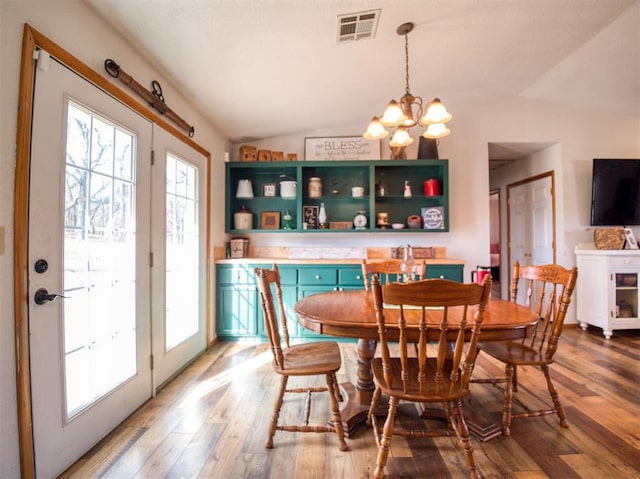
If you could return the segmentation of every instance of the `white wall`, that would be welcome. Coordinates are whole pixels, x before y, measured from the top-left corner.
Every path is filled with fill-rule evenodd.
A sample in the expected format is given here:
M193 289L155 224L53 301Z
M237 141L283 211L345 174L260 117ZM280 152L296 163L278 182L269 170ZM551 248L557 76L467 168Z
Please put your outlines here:
M15 149L20 60L23 25L27 23L107 78L103 65L105 58L113 58L126 71L142 84L150 84L153 79L160 82L168 105L189 123L195 126L194 140L212 154L212 190L217 193L213 199L212 217L214 225L223 225L224 211L218 206L224 202L223 152L229 150L228 142L198 113L196 108L147 61L132 50L128 42L109 29L84 3L67 1L11 1L1 0L0 5L0 58L2 66L0 70L0 224L5 230L5 248L0 257L0 479L20 477L18 456L14 349L13 306L13 210ZM221 246L224 241L224 232L214 228L213 243Z

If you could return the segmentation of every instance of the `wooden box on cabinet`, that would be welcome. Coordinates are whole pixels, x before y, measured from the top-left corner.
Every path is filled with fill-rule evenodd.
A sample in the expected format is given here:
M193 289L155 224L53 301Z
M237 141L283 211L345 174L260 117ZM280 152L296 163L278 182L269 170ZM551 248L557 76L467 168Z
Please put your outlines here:
M639 296L640 256L640 250L604 250L598 249L592 244L579 244L575 249L578 277L575 294L577 307L576 314L581 328L585 329L590 325L602 328L603 334L607 339L611 338L614 330L640 328Z

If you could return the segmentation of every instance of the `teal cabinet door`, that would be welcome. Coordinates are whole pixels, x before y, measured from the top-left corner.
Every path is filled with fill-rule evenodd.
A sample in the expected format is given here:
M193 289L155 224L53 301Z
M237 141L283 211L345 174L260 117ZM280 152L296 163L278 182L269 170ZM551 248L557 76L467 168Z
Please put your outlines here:
M249 337L255 337L258 333L258 314L260 307L258 291L255 281L254 266L245 264L236 265L219 265L216 270L217 274L217 324L216 329L218 337L223 340L232 340Z
M231 340L246 337L253 337L258 333L257 328L258 309L260 306L257 288L248 286L220 286L218 289L218 302L217 329L218 337L223 340Z
M442 264L433 265L427 264L426 269L425 278L429 279L432 278L439 278L453 280L451 281L463 282L463 265L440 265Z

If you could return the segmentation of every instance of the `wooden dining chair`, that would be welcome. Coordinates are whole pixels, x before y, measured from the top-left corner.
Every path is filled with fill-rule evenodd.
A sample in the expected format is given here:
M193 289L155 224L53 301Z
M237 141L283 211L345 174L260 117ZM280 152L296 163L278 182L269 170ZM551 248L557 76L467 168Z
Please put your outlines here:
M534 331L526 338L520 341L487 341L479 343L478 350L483 352L504 363L505 369L504 377L484 379L473 379L473 383L489 383L501 389L497 384L504 384L503 394L504 398L502 420L502 434L509 437L512 419L557 414L562 427L569 427L565 412L560 401L558 392L551 379L549 367L554 361L554 356L557 350L566 314L577 279L577 267L567 269L556 264L536 266L521 266L517 261L514 263L511 290L511 300L519 303L519 293L524 292L524 303L531 308L540 319ZM519 366L532 366L540 368L546 380L547 387L553 407L548 407L532 410L512 394L518 391L518 370ZM520 406L521 412L513 413L512 408L514 401Z
M476 346L491 288L491 276L487 276L482 285L473 283L465 284L443 279L430 279L409 283L389 283L381 286L378 275L373 275L371 291L375 307L381 356L373 359L372 368L376 387L368 415L368 422L372 425L378 449L374 478L382 478L393 435L416 437L457 436L465 454L471 477L479 479L480 473L475 461L468 429L462 411L462 400L469 392L469 383L474 363ZM398 404L401 400L419 403L444 403L448 422L453 428L407 430L397 427L394 422ZM389 397L388 413L382 430L377 423L376 414L382 393ZM451 307L462 307L462 320L457 332L449 331L448 313ZM410 343L407 338L407 328L420 330L417 357L410 357L408 351ZM437 329L439 339L432 358L427 355L427 329ZM393 330L399 356L391 356L388 333Z
M265 325L273 355L272 369L281 377L279 393L273 409L266 447L272 448L275 431L298 432L335 432L338 439L338 446L341 451L348 450L339 408L339 394L336 373L341 368L341 354L336 341L312 342L290 345L278 267L274 264L272 269L255 268ZM299 425L283 425L278 422L284 398L286 393L303 393L307 395L303 423ZM331 423L323 424L309 424L311 397L311 393L328 392L331 414ZM314 376L325 375L327 387L304 387L287 389L288 379L293 376ZM277 310L274 300L274 292L277 299Z
M371 284L371 278L373 274L378 274L382 283L395 282L402 282L404 272L402 269L402 259L363 259L362 264L362 270L365 289L369 291ZM424 259L414 260L413 275L413 280L423 280L426 272L426 265Z

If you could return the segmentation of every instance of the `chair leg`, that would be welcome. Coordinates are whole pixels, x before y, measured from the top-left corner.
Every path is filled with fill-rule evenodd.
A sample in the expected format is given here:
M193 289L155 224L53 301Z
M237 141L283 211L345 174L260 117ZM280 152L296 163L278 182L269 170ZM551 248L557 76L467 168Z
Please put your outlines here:
M277 429L278 420L283 401L284 396L288 380L288 376L281 376L280 388L278 396L274 405L270 424L269 429L268 438L266 442L266 448L273 449L273 438Z
M367 426L371 427L376 425L374 420L375 416L378 406L381 395L381 390L376 387L372 396L372 400L370 406L367 418Z
M376 479L382 479L384 476L384 468L386 464L390 447L391 438L393 434L395 416L399 400L394 397L389 397L389 403L388 416L387 416L383 429L378 452L376 466L373 477Z
M326 380L328 388L329 397L332 414L332 418L339 445L339 449L345 452L348 448L344 438L344 429L337 399L337 381L334 373L331 373L326 375Z
M481 476L473 454L473 449L471 444L469 431L462 413L461 404L461 400L456 401L451 403L447 403L447 410L451 413L449 420L458 437L459 441L465 452L467 462L470 472L470 477L473 479L479 479Z
M513 389L514 366L507 364L505 367L505 372L506 380L504 394L503 414L502 423L502 432L504 436L510 436L510 429L512 409Z
M558 392L551 380L549 369L548 365L542 365L541 368L545 376L547 383L548 390L551 396L554 405L555 411L559 418L561 427L568 428L569 426L564 409L559 398Z

